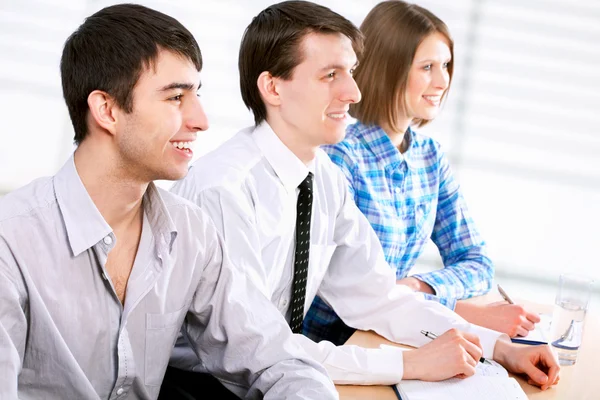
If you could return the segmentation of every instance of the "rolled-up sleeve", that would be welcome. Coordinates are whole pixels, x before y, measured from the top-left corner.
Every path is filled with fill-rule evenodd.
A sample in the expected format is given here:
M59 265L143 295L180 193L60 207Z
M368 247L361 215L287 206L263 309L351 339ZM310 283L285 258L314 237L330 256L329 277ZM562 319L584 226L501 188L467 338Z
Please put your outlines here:
M186 318L185 328L190 342L208 371L224 381L238 386L248 399L310 399L338 399L338 394L324 368L309 356L297 342L281 314L242 271L233 266L228 257L224 254L222 244L213 225L210 224L203 236L207 238L205 245L207 251L202 258L202 277Z
M454 177L445 154L440 152L439 167L440 182L435 224L431 237L440 252L444 265L444 269L413 275L433 287L438 297L455 300L446 304L452 309L456 299L464 299L485 294L490 290L494 275L494 267L487 253L485 243L479 233L471 217L457 181Z

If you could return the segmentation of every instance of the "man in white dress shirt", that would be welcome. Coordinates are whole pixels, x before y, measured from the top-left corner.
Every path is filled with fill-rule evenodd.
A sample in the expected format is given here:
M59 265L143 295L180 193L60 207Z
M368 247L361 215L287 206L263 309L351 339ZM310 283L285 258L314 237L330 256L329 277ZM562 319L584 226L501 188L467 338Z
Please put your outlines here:
M253 19L243 36L239 56L241 91L244 102L254 114L255 126L244 129L220 147L194 163L186 177L173 186L172 191L196 203L211 216L234 260L264 292L286 318L293 329L297 325L292 304L299 298L303 303L303 316L317 294L331 306L347 325L363 330L372 330L389 340L416 346L415 350L402 352L392 346L369 350L351 346L335 346L327 342L316 343L298 334L298 341L319 361L324 364L334 381L341 384L392 384L404 379L441 380L451 377L472 375L481 356L493 358L515 373L527 373L531 380L544 389L555 383L559 367L547 347L520 348L510 343L507 336L469 323L439 303L425 300L406 286L397 285L394 272L386 263L378 238L349 195L345 178L319 146L338 142L343 138L347 122L349 104L360 101L360 93L351 75L361 54L362 36L352 23L327 8L305 1L289 1L270 6ZM295 252L305 242L295 234L305 225L298 224L306 207L298 197L308 181L312 187L309 249L307 277L296 279L306 272L294 265L299 257L305 258L304 251ZM202 364L195 366L183 342L178 344L170 365L203 371ZM433 341L421 334L421 330L437 333L439 337Z
M47 400L82 399L156 400L173 347L181 327L212 373L242 386L248 399L338 399L337 393L324 368L313 360L297 343L280 313L229 259L211 219L192 203L154 186L153 179L177 179L186 175L192 154L187 146L209 125L197 96L202 62L199 46L189 31L172 17L139 5L124 4L107 7L88 17L66 42L61 61L63 92L75 131L76 151L55 176L40 179L0 198L0 399L42 399Z

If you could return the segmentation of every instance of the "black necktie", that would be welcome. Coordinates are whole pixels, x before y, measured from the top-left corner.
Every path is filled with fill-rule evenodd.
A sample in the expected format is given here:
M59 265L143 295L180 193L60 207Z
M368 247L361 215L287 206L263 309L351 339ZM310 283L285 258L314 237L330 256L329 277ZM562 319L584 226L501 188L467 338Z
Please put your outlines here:
M294 267L294 277L292 291L292 302L291 306L292 310L290 324L291 329L295 333L300 333L303 323L307 276L309 261L310 233L310 229L312 202L312 193L313 175L310 171L307 177L299 186L300 191L298 197L297 208L296 231L295 256Z

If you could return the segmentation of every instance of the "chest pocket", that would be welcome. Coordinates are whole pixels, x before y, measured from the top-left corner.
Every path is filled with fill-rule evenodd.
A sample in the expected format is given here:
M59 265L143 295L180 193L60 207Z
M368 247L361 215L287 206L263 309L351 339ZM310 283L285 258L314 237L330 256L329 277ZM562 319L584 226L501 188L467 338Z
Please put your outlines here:
M407 228L407 238L413 238L418 241L427 241L431 236L435 224L437 203L428 201L424 201L415 204L407 208L406 213L404 216L405 224Z
M161 386L168 362L173 348L187 311L187 305L179 310L174 312L159 314L146 313L146 332L145 355L145 384L149 386Z

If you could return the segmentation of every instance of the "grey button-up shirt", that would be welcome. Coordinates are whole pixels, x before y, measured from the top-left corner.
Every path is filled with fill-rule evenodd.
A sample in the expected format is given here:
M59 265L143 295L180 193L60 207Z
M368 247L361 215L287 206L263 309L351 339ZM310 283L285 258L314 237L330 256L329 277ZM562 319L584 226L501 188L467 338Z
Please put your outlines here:
M0 199L0 399L156 399L173 346L182 325L194 348L210 372L248 389L248 398L297 399L334 399L338 396L323 368L310 359L292 338L292 334L282 316L269 302L224 255L221 241L209 218L196 206L150 184L143 200L144 215L141 239L127 288L125 305L119 301L105 267L107 256L118 240L93 203L81 181L72 157L55 177L40 179Z

